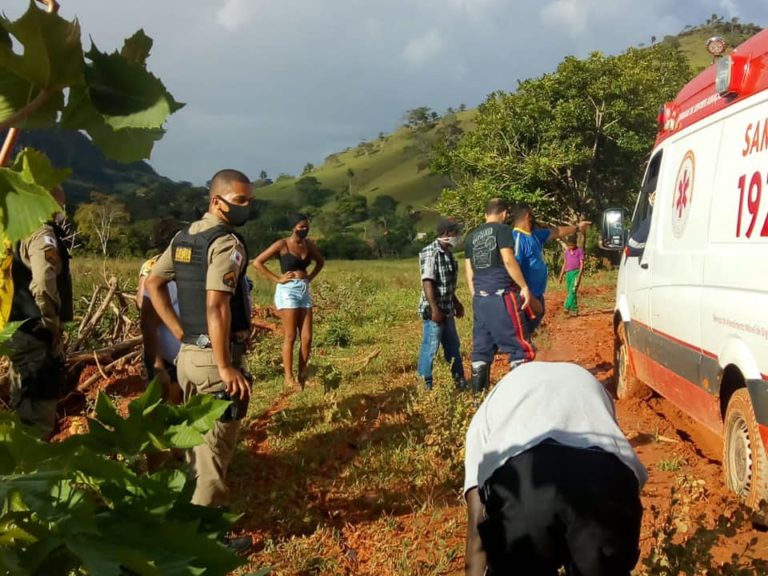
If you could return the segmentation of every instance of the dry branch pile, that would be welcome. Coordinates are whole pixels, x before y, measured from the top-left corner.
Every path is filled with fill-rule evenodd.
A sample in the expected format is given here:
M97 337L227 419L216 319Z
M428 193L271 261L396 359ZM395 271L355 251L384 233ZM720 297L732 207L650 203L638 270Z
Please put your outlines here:
M78 389L84 390L95 384L102 378L106 379L112 372L140 362L142 341L138 319L138 310L133 295L127 295L119 285L117 278L113 276L104 284L95 287L90 299L83 299L87 304L85 312L81 318L76 332L67 347L67 368L69 376L76 377L86 365L95 364L98 370L94 375L79 383ZM96 341L101 345L98 349L88 350Z
M90 298L84 297L77 303L76 309L85 310L78 320L77 329L69 332L66 345L67 357L66 364L68 381L77 383L86 366L95 366L96 370L89 369L77 386L77 391L84 392L102 380L108 380L110 376L131 366L138 367L141 363L142 341L138 311L134 296L121 286L117 278L113 276L94 288ZM250 342L252 346L266 335L280 330L274 311L268 308L253 309ZM4 356L0 361L0 381L7 374L8 364Z

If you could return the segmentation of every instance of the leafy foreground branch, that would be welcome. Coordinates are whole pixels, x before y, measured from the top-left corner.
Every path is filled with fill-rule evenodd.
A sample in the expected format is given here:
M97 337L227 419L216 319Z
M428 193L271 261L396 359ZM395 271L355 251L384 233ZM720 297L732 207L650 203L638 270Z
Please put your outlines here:
M45 11L29 0L29 8L19 19L12 21L0 13L0 135L7 129L47 128L85 132L108 158L128 163L149 157L155 142L163 136L166 119L182 107L157 77L148 70L147 63L153 42L141 29L125 40L120 52L102 53L91 39L90 50L83 50L80 25L77 20L67 21L53 11ZM0 241L4 239L11 244L29 235L59 209L47 191L67 178L68 174L55 171L43 155L38 153L25 164L8 168L3 166L5 159L0 159Z
M226 408L228 403L203 394L181 407L162 403L160 386L154 381L143 395L129 404L127 418L122 418L106 395L101 392L96 405L96 419L89 420L89 433L51 444L39 440L9 412L0 414L0 574L60 576L91 574L100 576L145 575L224 575L246 562L218 541L239 517L219 509L197 507L189 503L193 486L181 469L163 468L148 474L146 463L147 454L189 448L202 442L205 434Z

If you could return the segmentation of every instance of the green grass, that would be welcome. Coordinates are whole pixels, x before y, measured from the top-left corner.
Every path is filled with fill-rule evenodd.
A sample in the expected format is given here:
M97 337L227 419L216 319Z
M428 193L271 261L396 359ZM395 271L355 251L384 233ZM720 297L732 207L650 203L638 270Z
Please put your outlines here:
M682 34L677 37L680 49L685 53L688 58L692 71L697 73L713 63L712 56L707 53L706 46L707 40L713 36L718 35L722 36L728 42L730 46L735 47L744 41L750 36L739 33L716 33L711 30L698 30L693 32Z
M265 339L250 358L251 371L258 376L251 410L230 475L234 495L233 509L244 512L241 529L256 534L262 549L253 559L257 566L274 566L274 575L325 574L439 575L460 573L465 525L461 493L464 433L474 405L470 394L455 392L448 366L438 358L435 363L435 390L427 393L415 372L422 325L416 309L420 290L417 259L390 261L330 261L311 287L315 301L315 344L311 363L334 366L342 375L340 387L326 392L319 380L312 381L304 391L286 394L282 387L279 333ZM471 311L466 285L460 275L459 296L467 305L469 317L457 321L467 370L471 345ZM343 348L323 344L322 335L332 320L348 329L351 344ZM271 301L274 285L260 278L256 280L255 302L261 306ZM603 286L615 283L615 274L601 272L584 278L585 286ZM363 366L364 360L376 351L379 356ZM546 330L536 342L546 347Z

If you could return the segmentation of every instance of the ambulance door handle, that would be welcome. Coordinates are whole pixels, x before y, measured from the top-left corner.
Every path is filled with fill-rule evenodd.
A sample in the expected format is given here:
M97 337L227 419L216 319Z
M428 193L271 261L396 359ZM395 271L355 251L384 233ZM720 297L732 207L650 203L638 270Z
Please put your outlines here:
M647 262L644 262L640 264L640 267L643 269L648 269L648 265L649 266Z

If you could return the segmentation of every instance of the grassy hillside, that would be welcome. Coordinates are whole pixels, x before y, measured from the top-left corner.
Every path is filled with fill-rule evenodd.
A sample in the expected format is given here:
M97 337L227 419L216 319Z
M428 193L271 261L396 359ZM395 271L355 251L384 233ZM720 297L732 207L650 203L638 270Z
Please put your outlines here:
M448 182L444 177L433 175L425 168L426 154L419 147L420 139L434 137L434 132L439 129L439 124L424 132L403 127L391 134L370 143L348 149L328 157L325 163L304 175L315 176L324 187L335 192L346 189L350 183L349 168L354 172L351 182L353 192L366 196L369 202L378 195L390 195L403 205L420 212L417 227L422 230L430 229L437 215L429 209ZM665 37L662 42L676 44L687 56L695 74L712 63L712 57L706 52L706 41L714 35L723 36L731 46L736 46L755 33L759 27L749 24L744 25L720 20L700 26L688 27L678 35ZM299 178L283 177L278 181L257 191L258 197L268 200L297 200L297 194L294 185ZM471 127L476 110L471 109L457 114L459 123L465 131Z
M470 130L475 113L474 109L447 116L430 125L419 128L402 127L391 134L329 156L322 165L301 176L313 176L321 182L323 187L336 192L350 188L353 193L365 196L369 202L379 195L389 195L400 203L422 213L419 227L432 222L436 216L429 213L429 207L448 183L445 177L431 174L427 165L428 145L439 138L439 132L446 122L454 119L463 130ZM257 190L257 197L267 200L297 200L295 184L299 178L281 178L275 183Z
M675 43L688 57L692 70L697 73L712 64L713 60L706 50L706 41L713 36L719 36L725 39L728 44L734 48L756 33L760 29L754 24L733 24L729 22L719 22L714 24L690 28L675 36L666 36L662 42Z

